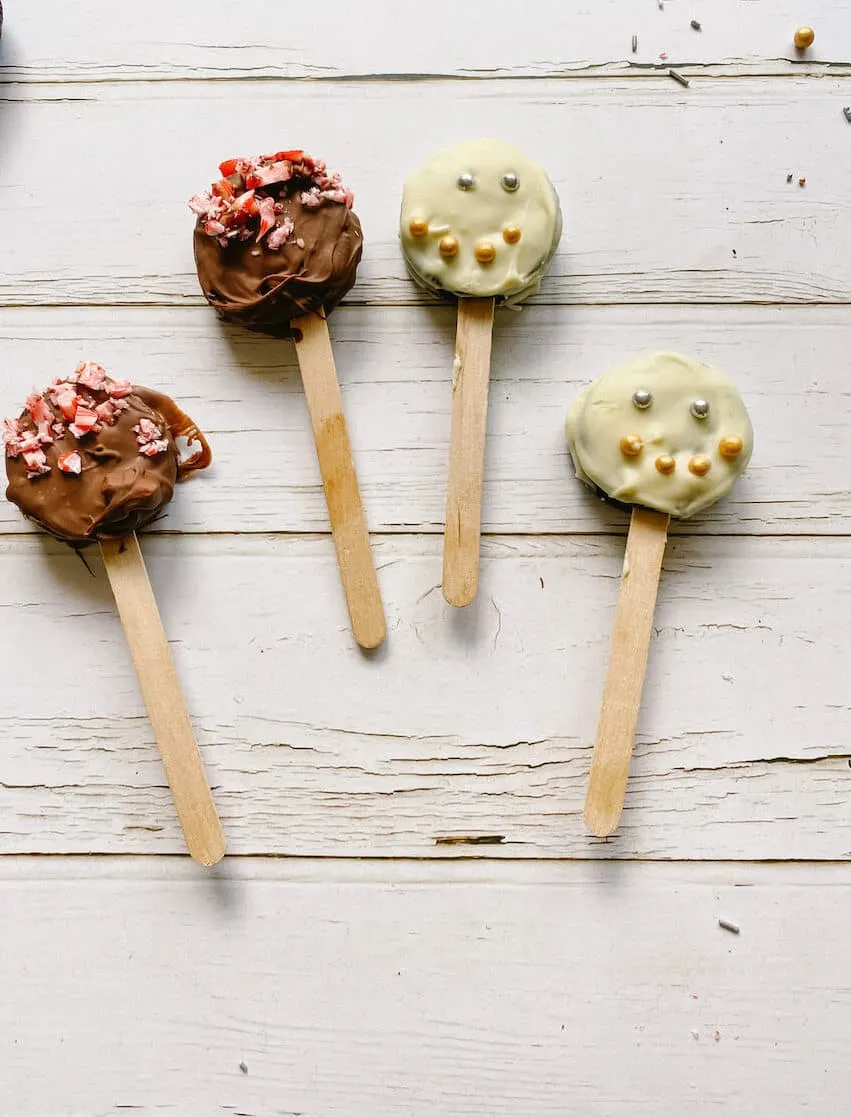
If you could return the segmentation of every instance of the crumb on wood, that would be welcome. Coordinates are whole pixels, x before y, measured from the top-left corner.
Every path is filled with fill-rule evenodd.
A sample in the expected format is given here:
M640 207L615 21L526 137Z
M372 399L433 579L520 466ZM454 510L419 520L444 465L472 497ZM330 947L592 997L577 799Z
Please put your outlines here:
M702 26L700 22L693 18L690 22L690 27L694 30L698 32L702 31Z
M244 1074L248 1074L248 1069L247 1065L244 1061L240 1061L239 1066L239 1070Z
M540 585L540 586L543 591L544 587L544 580L542 576L539 577Z
M434 838L435 844L439 846L472 845L494 845L501 844L505 839L504 835L439 835Z

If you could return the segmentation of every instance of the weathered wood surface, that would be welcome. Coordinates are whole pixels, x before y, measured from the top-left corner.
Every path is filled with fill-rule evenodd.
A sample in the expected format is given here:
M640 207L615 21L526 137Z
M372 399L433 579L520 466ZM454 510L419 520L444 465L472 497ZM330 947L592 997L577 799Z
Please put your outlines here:
M536 307L496 316L485 469L484 530L489 533L626 533L628 515L604 505L574 479L562 431L566 408L589 381L628 354L664 347L692 353L723 367L739 384L756 427L756 450L748 471L729 496L696 519L672 526L673 533L834 535L851 533L851 509L846 432L851 428L851 381L846 353L851 329L851 308L556 308ZM293 345L220 325L206 309L0 310L3 415L18 407L31 387L73 367L81 358L98 359L117 375L152 384L176 397L210 437L214 468L181 486L164 519L152 530L175 532L328 532L327 514ZM373 531L442 533L445 511L455 310L357 308L337 310L329 321L366 516ZM32 531L12 505L0 501L0 533Z
M850 1090L851 984L845 959L851 872L847 866L515 865L226 860L211 876L201 876L186 860L74 859L3 862L0 1029L10 1052L0 1083L2 1106L19 1117L190 1114L254 1117L450 1117L635 1117L732 1112L753 1117L839 1113ZM717 927L723 917L742 927L738 937Z
M144 552L231 852L360 856L455 856L471 849L437 841L447 836L502 838L473 852L496 857L811 859L851 857L846 791L850 782L845 620L851 608L851 543L835 540L673 538L666 555L631 780L618 837L601 843L585 835L581 816L623 558L621 538L485 540L479 600L460 615L442 600L440 538L383 537L376 542L376 558L387 607L389 639L377 657L365 658L352 644L330 539L246 537L146 538ZM105 577L90 578L78 558L53 543L8 538L0 542L0 668L4 682L0 776L0 852L181 852L182 841Z
M845 79L828 76L820 79L697 79L685 90L671 80L426 82L309 83L297 87L298 140L344 173L365 231L365 255L348 302L384 306L428 301L406 275L398 243L398 216L402 183L435 145L496 131L541 159L561 196L566 233L536 301L547 303L847 303L851 297L851 256L846 247L847 185L851 177L851 127L841 112L850 99ZM11 305L202 303L193 262L189 196L208 185L222 159L279 145L289 85L249 82L5 86L0 93L0 224L4 233L4 272L0 279L0 303ZM79 195L93 216L82 220L71 199ZM46 156L62 173L61 183L43 169Z

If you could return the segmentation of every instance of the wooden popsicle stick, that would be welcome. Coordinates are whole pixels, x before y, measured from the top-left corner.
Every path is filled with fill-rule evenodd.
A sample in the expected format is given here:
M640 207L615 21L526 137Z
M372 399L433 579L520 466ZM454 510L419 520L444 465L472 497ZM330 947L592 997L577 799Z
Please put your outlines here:
M296 349L306 396L339 566L354 636L361 648L372 649L381 644L386 634L386 622L343 410L341 396L326 319L318 314L310 314L293 320Z
M479 575L481 519L494 298L461 298L458 305L449 470L444 539L443 594L448 603L457 607L468 606L476 598Z
M212 866L220 861L225 851L225 840L204 770L202 760L185 705L156 602L136 535L132 534L122 538L100 539L100 549L122 623L177 812L192 858L204 866Z
M637 506L632 511L619 596L611 644L610 658L584 810L584 821L589 831L600 838L611 835L617 827L623 807L648 656L659 578L666 544L669 515Z

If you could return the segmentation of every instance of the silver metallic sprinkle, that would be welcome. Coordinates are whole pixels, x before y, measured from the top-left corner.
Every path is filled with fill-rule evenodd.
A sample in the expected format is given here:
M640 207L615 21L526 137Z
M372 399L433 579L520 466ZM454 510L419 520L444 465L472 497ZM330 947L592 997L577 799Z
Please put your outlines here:
M513 172L508 172L503 175L501 181L502 187L509 192L515 192L519 187L519 178L517 174Z
M851 124L851 106L845 106L842 111L845 118Z
M792 174L791 172L787 174L786 181L787 183L791 183L793 180L793 172Z
M668 75L684 87L689 87L690 83L688 79L678 72L672 69L668 69Z
M740 934L740 926L725 919L718 919L718 926L734 934Z
M469 172L466 172L459 175L457 181L457 185L459 189L467 191L474 189L475 181L473 174Z
M632 399L633 405L640 409L646 409L651 405L653 400L652 393L646 389L640 388L633 393Z
M709 402L704 399L697 399L692 402L690 409L691 413L695 418L704 419L709 415L710 407Z
M637 35L632 35L631 46L632 52L633 54L637 53L638 45L638 39Z
M701 31L702 27L699 21L693 18L690 22L690 26L693 30L697 31Z

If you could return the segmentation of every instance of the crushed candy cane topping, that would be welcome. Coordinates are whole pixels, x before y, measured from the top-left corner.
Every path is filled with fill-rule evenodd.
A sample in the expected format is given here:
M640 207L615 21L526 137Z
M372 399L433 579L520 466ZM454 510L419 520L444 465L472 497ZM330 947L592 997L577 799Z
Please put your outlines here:
M90 434L96 434L106 426L114 425L121 413L129 407L127 400L133 389L131 381L110 379L103 367L93 362L80 362L70 376L54 380L42 394L34 389L26 399L24 415L20 418L2 420L0 427L8 458L24 460L28 479L34 480L51 471L44 448L69 434L79 441ZM168 451L168 442L159 426L149 419L142 419L135 429L140 453L149 457ZM61 472L77 476L82 472L82 457L78 451L73 449L58 455L57 464Z
M328 173L325 161L314 159L299 149L244 159L230 159L220 164L221 179L212 185L209 191L196 194L189 201L189 206L199 219L202 230L225 248L230 241L264 240L268 249L277 250L292 237L294 226L292 219L285 215L285 206L273 195L263 192L266 188L291 181L299 187L298 198L304 206L314 209L329 203L353 207L353 194L343 184L339 173ZM301 238L294 243L302 247Z
M161 428L153 420L143 417L133 429L136 436L140 454L150 457L168 451L168 443Z

